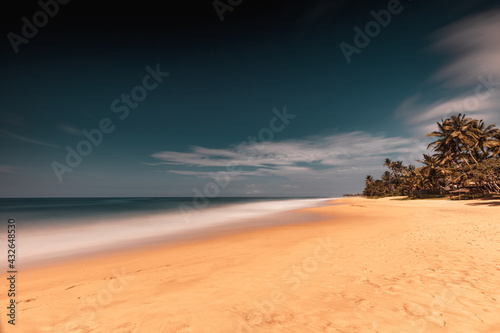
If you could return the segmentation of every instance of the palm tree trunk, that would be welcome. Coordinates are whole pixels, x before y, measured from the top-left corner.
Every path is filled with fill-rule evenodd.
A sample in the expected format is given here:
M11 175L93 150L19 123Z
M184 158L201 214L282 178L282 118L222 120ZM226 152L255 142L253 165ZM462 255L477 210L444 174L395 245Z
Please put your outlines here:
M474 157L471 150L470 152L469 150L469 154L474 161L477 166L478 162Z

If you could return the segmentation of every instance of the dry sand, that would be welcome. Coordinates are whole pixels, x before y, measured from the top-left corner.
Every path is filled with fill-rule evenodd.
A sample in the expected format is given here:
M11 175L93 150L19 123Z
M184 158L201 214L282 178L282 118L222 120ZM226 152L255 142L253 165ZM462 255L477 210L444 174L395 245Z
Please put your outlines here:
M275 227L189 243L173 247L157 247L48 267L20 271L18 281L19 294L16 332L305 332L500 332L500 203L489 201L401 200L351 198L339 200L343 205L308 209L316 214L318 221L314 223ZM4 317L1 324L5 332L7 325Z

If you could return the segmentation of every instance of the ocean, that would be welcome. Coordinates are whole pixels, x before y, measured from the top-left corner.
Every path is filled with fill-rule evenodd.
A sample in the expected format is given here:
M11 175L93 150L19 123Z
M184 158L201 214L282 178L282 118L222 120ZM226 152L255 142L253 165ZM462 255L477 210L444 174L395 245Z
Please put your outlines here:
M16 219L16 258L18 267L41 264L75 256L96 253L105 253L109 251L161 242L174 242L197 235L203 235L223 230L233 230L270 225L299 222L289 216L284 220L278 218L278 213L304 208L324 205L333 198L252 198L235 197L229 198L212 198L205 203L194 202L192 198L181 197L151 198L0 198L0 213L5 223L5 232L0 233L6 235L8 219Z

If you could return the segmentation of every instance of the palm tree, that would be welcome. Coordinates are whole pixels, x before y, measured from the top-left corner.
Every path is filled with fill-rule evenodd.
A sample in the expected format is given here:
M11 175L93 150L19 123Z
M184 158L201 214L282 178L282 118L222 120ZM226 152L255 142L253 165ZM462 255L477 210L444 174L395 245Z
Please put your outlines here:
M427 136L437 138L427 147L433 149L433 154L424 154L420 162L424 165L418 169L412 165L406 166L400 161L393 161L387 158L383 164L390 170L384 172L380 180L374 180L372 176L367 176L365 192L371 195L403 195L420 196L427 191L437 189L441 192L452 184L459 187L474 185L474 191L481 191L487 193L500 193L500 131L494 124L486 126L485 121L468 118L464 115L459 114L437 123L438 129Z
M473 130L474 120L465 116L465 115L460 114L457 116L453 116L450 118L437 123L438 127L438 130L426 135L440 138L428 145L428 148L433 148L439 154L445 157L455 163L465 162L469 166L468 156L472 159L474 163L478 163L474 157L472 152L478 139L477 132Z
M494 134L492 139L490 142L489 151L490 149L491 155L492 157L496 158L500 158L500 131L499 131L495 134Z
M475 122L473 129L478 137L476 141L475 149L479 160L483 160L487 159L494 154L496 148L500 147L500 141L498 141L498 135L500 135L500 131L497 129L495 123L485 127L484 120L480 120Z
M381 179L384 183L387 191L391 193L395 192L394 191L394 186L393 181L394 179L390 171L385 171L382 176Z
M423 154L424 160L417 160L424 165L420 172L425 175L428 180L431 187L435 188L439 188L441 193L441 187L440 180L444 179L444 174L442 168L441 168L439 159L435 156L427 155L429 154Z
M371 196L373 195L373 191L374 179L371 175L367 175L365 179L365 187L364 194L367 196Z
M472 125L472 130L475 134L476 138L474 142L474 153L476 160L481 161L489 158L491 153L488 149L496 147L499 143L495 139L495 135L497 135L500 131L497 129L495 124L492 124L486 127L483 120L474 120L471 125Z

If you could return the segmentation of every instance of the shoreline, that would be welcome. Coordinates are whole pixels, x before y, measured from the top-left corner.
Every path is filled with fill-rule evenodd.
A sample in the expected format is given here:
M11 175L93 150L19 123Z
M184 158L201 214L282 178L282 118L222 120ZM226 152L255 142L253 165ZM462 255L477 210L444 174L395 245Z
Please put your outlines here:
M147 239L147 242L140 242L136 244L103 249L102 251L92 251L47 259L42 261L32 262L22 264L24 270L43 269L47 267L104 259L108 259L112 257L122 257L136 252L145 253L159 249L169 249L177 247L206 242L218 239L271 229L289 226L300 225L304 225L318 223L322 221L321 215L307 210L321 207L322 206L300 209L270 214L256 218L248 218L239 220L246 222L246 225L233 225L229 224L210 227L169 235L153 236ZM276 219L280 221L267 223L270 219Z
M97 256L101 254L116 253L130 249L138 249L154 244L170 244L175 245L182 242L216 236L220 234L249 230L267 226L301 222L296 220L296 215L287 213L303 208L322 206L331 198L322 199L294 199L233 202L222 204L218 204L212 207L184 211L177 207L173 207L160 211L145 211L127 216L120 214L105 215L101 214L89 215L83 218L77 214L75 219L68 217L63 221L73 221L62 223L56 220L54 224L47 223L41 224L35 228L33 223L30 229L22 229L25 245L23 255L17 263L21 266L27 268Z
M150 248L19 271L22 287L18 301L19 317L17 328L20 332L60 332L80 329L86 332L140 332L144 331L185 332L255 332L296 331L305 327L312 332L447 332L486 332L499 330L500 295L495 286L500 285L500 227L498 220L500 208L482 200L464 202L433 200L401 201L386 199L343 198L334 201L336 205L304 209L292 214L316 217L314 223L300 223L248 230L169 246L154 245Z

